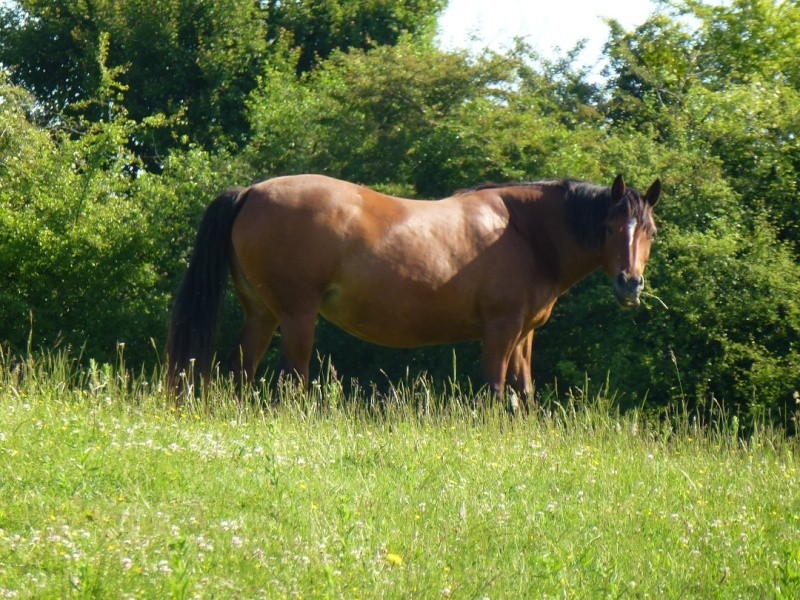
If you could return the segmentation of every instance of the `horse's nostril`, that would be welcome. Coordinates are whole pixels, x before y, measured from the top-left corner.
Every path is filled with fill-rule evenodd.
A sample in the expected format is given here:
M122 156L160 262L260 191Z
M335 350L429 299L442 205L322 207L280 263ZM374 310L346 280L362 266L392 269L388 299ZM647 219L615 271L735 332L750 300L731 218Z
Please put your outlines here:
M644 285L644 280L643 276L639 275L630 276L623 272L620 272L616 279L616 284L618 288L634 291L642 289Z

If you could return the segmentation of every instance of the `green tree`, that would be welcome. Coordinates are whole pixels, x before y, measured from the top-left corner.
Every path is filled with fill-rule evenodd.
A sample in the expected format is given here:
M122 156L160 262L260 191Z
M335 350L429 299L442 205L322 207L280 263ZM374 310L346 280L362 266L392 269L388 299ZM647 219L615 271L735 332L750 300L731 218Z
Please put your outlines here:
M704 83L712 88L720 90L731 84L743 84L755 80L785 83L795 88L800 87L800 66L796 58L800 49L800 5L794 1L756 0L734 0L729 3L705 4L696 0L686 0L676 4L680 13L688 14L702 22L697 37L698 60L695 66L703 76Z
M144 126L129 118L124 110L112 108L109 121L81 122L81 135L54 134L36 124L30 116L38 111L36 100L2 76L0 80L0 270L3 274L0 290L0 340L23 352L31 334L35 346L49 348L59 344L84 349L87 356L100 360L113 360L117 343L125 343L132 364L155 363L156 349L162 347L172 293L184 269L183 259L193 241L196 219L218 186L241 179L242 173L231 174L231 161L222 153L213 159L197 148L166 158L162 174L147 174L130 146ZM102 68L105 91L116 98L120 90L111 73ZM114 107L108 97L96 103Z
M390 46L396 44L404 34L430 38L435 31L436 20L447 4L446 0L268 0L265 4L268 17L270 39L278 39L284 32L289 34L295 46L300 50L296 67L299 73L309 72L320 60L328 58L335 50L366 49L379 46Z
M136 151L149 155L154 165L184 136L211 149L226 140L240 145L247 133L247 121L243 113L244 99L254 87L270 56L272 47L284 36L300 47L300 64L305 69L337 48L366 47L375 43L394 43L403 32L430 30L443 4L442 0L319 2L260 2L256 0L170 0L154 3L147 0L85 2L76 0L20 0L13 5L0 7L0 64L13 69L13 80L35 94L48 118L62 122L64 114L95 120L103 116L96 110L88 110L84 102L97 96L100 79L98 64L101 36L108 36L107 66L119 70L119 81L128 89L123 101L130 117L138 121L160 113L173 119L171 127L139 132Z
M798 107L800 75L796 58L800 43L800 8L797 3L766 0L742 0L711 6L693 0L674 3L674 15L658 14L630 33L613 23L607 50L610 61L607 111L614 126L654 132L665 144L687 144L721 160L726 177L743 199L758 212L767 208L783 239L791 241L800 250L800 216L797 199L797 182L800 178L800 114ZM690 15L697 26L691 30L677 17Z
M51 119L67 113L95 120L103 116L96 110L87 110L84 102L96 96L101 82L99 63L101 36L108 36L107 66L120 69L119 81L128 89L124 102L130 118L139 121L154 114L181 115L185 125L177 133L188 133L199 142L210 143L222 133L233 135L242 133L241 100L252 88L267 48L266 33L259 4L252 0L173 0L155 3L137 0L122 3L105 0L90 3L67 0L52 2L22 0L14 7L0 9L0 62L13 68L14 80L33 92ZM155 139L140 140L152 152L164 152L172 143L171 136L154 133Z

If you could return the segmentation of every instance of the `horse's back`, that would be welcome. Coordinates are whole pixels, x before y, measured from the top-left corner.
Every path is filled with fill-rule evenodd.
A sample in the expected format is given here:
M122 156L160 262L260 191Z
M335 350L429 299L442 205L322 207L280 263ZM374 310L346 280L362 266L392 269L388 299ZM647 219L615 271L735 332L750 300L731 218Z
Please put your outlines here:
M258 197L258 202L302 209L324 210L343 205L351 204L360 206L365 203L394 204L402 203L403 199L397 198L380 193L360 185L326 176L313 174L305 174L277 177L263 181L248 188L248 199L251 195Z
M234 240L251 236L262 241L272 236L298 248L313 243L315 239L330 245L337 239L344 245L367 245L378 251L396 246L407 247L425 243L447 246L450 252L459 252L463 248L457 246L479 241L475 237L493 236L495 231L506 226L506 221L494 207L477 202L468 203L457 198L433 201L411 200L387 195L356 184L320 175L295 175L270 179L248 188L244 205L234 228ZM430 251L434 248L421 248Z
M320 175L297 175L274 178L255 185L248 189L241 229L257 229L262 232L278 222L282 230L300 244L305 235L335 236L345 238L355 235L381 235L380 231L364 231L369 227L379 229L403 218L408 200L392 197L352 183ZM251 224L249 218L256 219Z

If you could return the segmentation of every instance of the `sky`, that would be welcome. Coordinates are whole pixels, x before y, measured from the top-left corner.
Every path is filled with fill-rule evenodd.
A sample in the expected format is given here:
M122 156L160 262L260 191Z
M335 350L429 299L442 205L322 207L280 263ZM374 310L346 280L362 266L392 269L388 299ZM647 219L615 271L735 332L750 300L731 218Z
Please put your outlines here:
M597 63L608 36L608 28L602 18L607 17L617 20L628 29L643 23L655 10L655 6L651 0L452 0L439 21L441 45L447 49L463 48L504 50L510 48L513 36L523 37L541 56L553 58L556 46L564 51L571 49L581 39L588 39L587 46L580 58L580 64L591 66ZM470 41L477 35L478 42Z

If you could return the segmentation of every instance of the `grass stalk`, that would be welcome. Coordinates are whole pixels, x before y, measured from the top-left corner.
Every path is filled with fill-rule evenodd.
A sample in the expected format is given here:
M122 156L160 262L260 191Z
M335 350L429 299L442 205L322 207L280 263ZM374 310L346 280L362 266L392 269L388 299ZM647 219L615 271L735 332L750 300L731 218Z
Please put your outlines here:
M326 369L307 394L261 380L241 393L230 379L215 378L190 401L178 407L162 387L163 372L130 373L121 348L115 365L81 363L58 351L19 359L0 349L0 490L9 501L0 504L0 597L425 597L763 597L796 597L800 590L800 451L796 440L765 420L745 431L716 400L701 413L681 403L657 413L642 406L623 412L607 382L544 397L528 417L511 418L500 404L451 382L441 390L424 378L405 378L383 393L359 386L347 394L334 372Z

